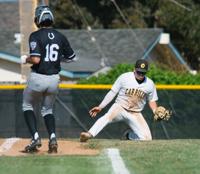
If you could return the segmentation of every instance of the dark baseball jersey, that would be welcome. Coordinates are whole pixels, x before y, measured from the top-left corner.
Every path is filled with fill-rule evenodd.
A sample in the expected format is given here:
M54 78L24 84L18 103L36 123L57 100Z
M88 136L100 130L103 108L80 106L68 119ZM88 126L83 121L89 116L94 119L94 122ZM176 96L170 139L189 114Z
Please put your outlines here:
M76 56L70 45L66 37L59 32L52 28L42 28L39 30L34 32L30 34L29 40L30 56L36 56L40 57L40 62L41 63L32 65L32 71L33 71L40 74L50 75L54 74L58 74L61 69L60 63L62 58L68 59L72 59Z

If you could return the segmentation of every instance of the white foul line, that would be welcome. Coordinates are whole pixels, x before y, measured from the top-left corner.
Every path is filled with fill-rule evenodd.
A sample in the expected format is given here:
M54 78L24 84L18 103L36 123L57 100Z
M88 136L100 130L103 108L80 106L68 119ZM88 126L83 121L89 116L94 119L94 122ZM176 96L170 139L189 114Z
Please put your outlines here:
M11 150L11 148L15 142L16 143L19 139L20 138L10 138L6 139L2 145L0 147L0 153L1 153L8 151L10 148ZM2 154L0 154L1 157Z
M130 174L130 173L126 167L124 163L122 158L121 157L118 149L114 148L109 148L108 150L107 148L107 153L109 158L110 158L112 165L113 171L114 169L114 174Z

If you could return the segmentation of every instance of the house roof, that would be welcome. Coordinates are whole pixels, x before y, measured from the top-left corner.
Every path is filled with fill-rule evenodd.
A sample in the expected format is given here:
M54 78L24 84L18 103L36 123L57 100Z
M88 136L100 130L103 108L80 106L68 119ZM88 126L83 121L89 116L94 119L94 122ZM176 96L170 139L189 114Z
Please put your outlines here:
M107 66L112 66L116 64L123 63L134 63L138 58L142 58L150 46L159 38L161 33L162 33L162 29L136 29L132 30L128 29L107 29L105 30L101 29L97 29L90 32L86 30L60 30L68 39L76 53L79 58L79 61L72 64L63 64L63 68L69 71L96 71L102 68L102 62ZM92 41L92 37L96 38L96 42Z
M162 29L151 29L136 29L132 30L128 29L99 29L93 30L89 32L86 30L58 30L62 33L67 37L79 60L76 62L65 64L67 63L62 63L62 69L65 75L72 73L85 73L86 76L90 73L96 72L105 66L113 66L120 63L129 63L133 64L137 59L142 58L150 58L147 56L151 56L150 52L159 42L160 37L163 31ZM6 53L13 56L4 56L4 59L13 60L14 57L19 59L14 62L19 63L20 51L19 45L14 44L14 37L11 37L12 30L6 30L8 31L3 31L4 35L1 35L3 42L0 46L0 53ZM169 47L175 55L181 64L186 64L180 55L174 48L171 42ZM70 77L74 77L71 74ZM6 55L2 54L0 55Z
M62 63L62 75L67 76L73 77L73 73L79 74L81 77L85 73L86 77L90 73L95 72L99 70L104 66L113 66L120 63L129 63L133 64L137 58L148 58L148 56L151 56L150 52L158 42L163 30L158 28L146 29L97 29L89 31L87 30L60 30L68 39L72 47L75 51L79 59L77 62L69 63L71 64ZM17 1L4 2L0 6L0 14L1 18L0 23L0 33L1 31L0 40L0 58L17 63L20 63L20 44L15 44L15 33L19 33L20 31L18 3ZM169 47L175 54L180 63L186 64L181 57L176 49L170 43ZM10 12L12 12L12 18L10 18Z
M58 30L61 32L67 37L72 47L75 51L79 59L78 61L70 64L62 63L62 68L67 71L74 72L94 72L102 68L103 63L107 66L112 66L119 63L134 63L136 59L141 58L144 54L147 49L157 40L162 32L162 29L137 29L133 30L127 29L110 29L106 30L100 29L92 30L89 34L87 30ZM20 58L20 45L14 43L15 40L14 35L17 31L13 30L4 30L0 36L1 41L0 48L0 52L6 53ZM93 36L96 40L96 42L91 41Z

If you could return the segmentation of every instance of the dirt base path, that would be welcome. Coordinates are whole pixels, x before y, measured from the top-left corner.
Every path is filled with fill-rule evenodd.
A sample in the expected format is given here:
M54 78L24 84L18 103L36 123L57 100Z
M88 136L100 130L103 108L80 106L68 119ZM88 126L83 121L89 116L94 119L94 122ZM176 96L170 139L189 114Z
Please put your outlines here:
M68 155L96 155L100 152L99 151L94 149L90 149L86 147L86 143L81 143L76 141L62 140L58 140L58 153L54 154L48 154L48 139L42 139L42 146L43 147L39 148L39 151L33 154L42 155L51 155L55 156ZM23 153L24 147L30 143L30 139L20 139L14 140L17 142L14 142L10 148L6 148L6 146L10 147L9 146L7 142L11 139L0 139L0 156L24 156L31 155L28 153Z

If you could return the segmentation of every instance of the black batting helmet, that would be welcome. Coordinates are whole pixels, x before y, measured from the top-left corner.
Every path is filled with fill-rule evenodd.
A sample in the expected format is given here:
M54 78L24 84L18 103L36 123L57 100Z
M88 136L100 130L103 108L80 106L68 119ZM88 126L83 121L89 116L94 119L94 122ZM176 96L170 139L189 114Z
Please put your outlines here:
M35 17L34 21L36 25L38 28L44 26L50 26L52 25L54 21L54 17L49 7L45 5L40 5L42 6L38 6L35 10Z

